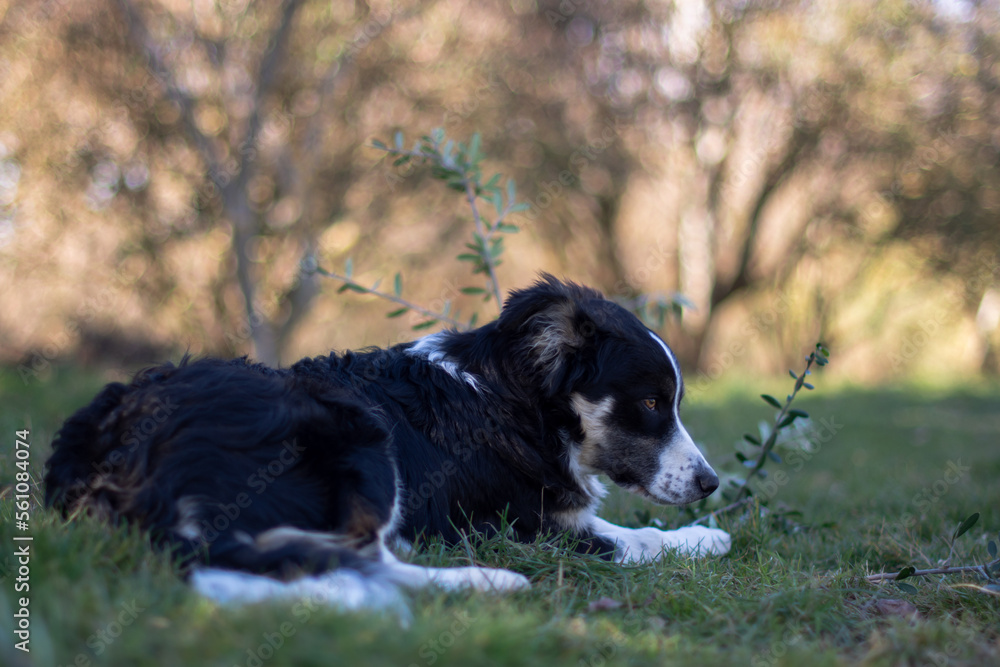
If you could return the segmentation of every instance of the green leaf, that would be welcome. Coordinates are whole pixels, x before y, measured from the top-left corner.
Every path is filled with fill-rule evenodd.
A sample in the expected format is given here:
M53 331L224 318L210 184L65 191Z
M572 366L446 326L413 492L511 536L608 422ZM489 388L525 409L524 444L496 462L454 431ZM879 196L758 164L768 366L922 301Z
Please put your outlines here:
M480 287L464 287L460 289L460 293L471 295L475 295L484 294L488 291L484 288Z
M809 419L809 414L804 411L797 409L791 409L788 413L789 415L793 415L800 418Z
M997 543L992 540L988 542L987 550L991 558L996 558L998 552Z
M393 166L396 167L400 166L410 161L411 157L410 155L403 155L398 158L393 162Z
M501 173L495 173L486 184L482 186L482 189L487 190L495 190L501 178Z
M416 331L425 329L435 325L439 321L436 319L431 319L413 326L412 329Z
M469 328L474 328L477 322L478 318L478 313L474 313L469 320L468 325Z
M906 593L911 594L916 594L919 592L917 588L907 583L902 583L896 582L896 586L901 590Z
M477 261L481 258L476 254L467 253L463 253L456 256L459 261Z
M741 462L742 463L747 461L748 459L745 455L738 451L734 453L735 458Z
M378 149L385 150L387 150L387 146L382 142L380 140L374 139L372 141L372 146Z
M976 524L980 516L980 512L976 512L965 519L959 526L954 533L953 540L961 536Z
M774 407L780 409L781 405L776 398L770 395L766 394L762 394L761 398Z
M509 208L508 213L514 213L524 211L530 209L530 204L525 202L521 202Z
M778 428L783 428L788 426L792 424L795 420L797 416L789 414L779 423Z
M755 460L746 459L742 461L743 465L748 468L753 468L756 464Z
M897 582L907 578L913 575L916 570L915 566L906 566L901 568L895 580Z
M781 463L783 461L782 460L779 455L772 450L770 450L767 454L769 458L770 458L777 463Z
M402 280L401 273L397 272L394 277L394 292L395 296L400 297L402 292Z
M352 258L347 258L345 266L345 273L346 277L351 278L353 271L353 262Z
M363 294L368 293L367 289L361 286L354 283L345 283L338 291L339 294L345 291L351 291Z
M481 138L480 134L477 132L472 135L467 155L467 162L473 166L481 159L480 154Z
M400 151L404 151L404 136L402 131L396 131L394 138L394 142L396 150Z
M813 385L809 383L803 383L803 387L804 387L808 390L812 390L815 388L814 385Z
M490 257L494 259L498 258L502 254L504 250L503 245L503 237L498 237L491 240L489 252Z
M748 433L743 434L743 439L752 444L756 446L761 446L761 441L757 437L752 435Z
M404 314L409 311L409 308L404 307L397 310L391 312L386 315L387 318L395 318L400 316Z
M516 198L516 184L513 178L507 181L507 193L508 205L513 204Z
M519 232L519 228L517 225L506 223L499 223L497 226L497 230L506 233L515 233Z
M798 377L793 370L789 369L789 374L792 378L797 380L799 378Z

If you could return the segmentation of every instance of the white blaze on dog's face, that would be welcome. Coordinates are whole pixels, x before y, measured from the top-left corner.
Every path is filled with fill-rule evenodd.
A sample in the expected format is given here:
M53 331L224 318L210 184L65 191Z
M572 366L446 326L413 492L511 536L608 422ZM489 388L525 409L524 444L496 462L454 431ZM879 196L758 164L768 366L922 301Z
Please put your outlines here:
M580 419L582 435L575 459L583 472L607 474L616 484L659 503L677 505L697 501L711 494L718 487L719 479L687 432L679 418L679 406L683 393L683 384L678 363L672 352L661 339L636 321L636 327L625 326L626 336L617 335L615 344L608 347L603 355L601 378L571 395L571 406Z

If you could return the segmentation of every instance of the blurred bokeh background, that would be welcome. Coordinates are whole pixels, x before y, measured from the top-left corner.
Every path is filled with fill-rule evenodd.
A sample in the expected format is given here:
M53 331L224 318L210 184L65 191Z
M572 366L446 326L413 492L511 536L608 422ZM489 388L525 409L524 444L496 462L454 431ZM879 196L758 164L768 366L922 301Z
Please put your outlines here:
M416 337L407 318L385 319L386 306L372 297L336 293L338 283L300 273L300 260L313 252L322 266L338 270L353 256L356 276L370 282L403 271L408 299L438 308L447 299L488 319L496 312L457 290L475 281L458 261L471 224L464 202L419 168L393 166L370 142L403 131L409 140L440 126L460 141L480 131L490 170L515 179L530 209L520 215L498 276L504 290L525 285L543 270L600 288L614 297L680 292L696 306L662 330L689 370L705 381L730 374L783 372L822 338L834 353L832 372L859 382L883 382L902 377L969 377L998 372L1000 205L1000 7L997 2L713 0L598 2L594 0L440 0L424 2L193 0L0 0L0 361L11 373L39 374L64 361L119 369L183 354L254 355L273 364L344 348L389 344Z

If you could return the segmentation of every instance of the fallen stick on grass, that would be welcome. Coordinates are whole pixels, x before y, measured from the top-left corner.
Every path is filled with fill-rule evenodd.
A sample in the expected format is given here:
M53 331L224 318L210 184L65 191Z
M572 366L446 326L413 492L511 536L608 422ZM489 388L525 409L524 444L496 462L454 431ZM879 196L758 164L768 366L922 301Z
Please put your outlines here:
M952 574L964 572L975 572L992 581L989 571L1000 565L1000 558L986 565L960 566L951 566L922 570L918 570L910 568L903 568L901 571L892 573L879 573L866 576L866 581L873 582L891 580L896 580L902 572L906 572L904 579L915 576L922 576L938 574ZM909 573L905 571L912 569Z

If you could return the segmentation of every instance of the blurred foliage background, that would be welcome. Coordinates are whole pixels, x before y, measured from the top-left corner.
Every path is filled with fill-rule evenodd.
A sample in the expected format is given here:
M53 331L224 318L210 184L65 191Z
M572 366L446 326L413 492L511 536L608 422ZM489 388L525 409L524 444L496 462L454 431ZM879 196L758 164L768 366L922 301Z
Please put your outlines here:
M472 279L458 261L470 222L462 200L410 164L396 167L370 144L402 130L412 139L439 126L460 141L479 130L492 170L514 178L529 206L498 272L504 289L526 285L542 270L601 288L615 298L680 291L696 306L662 332L698 378L707 381L730 372L782 372L822 337L837 359L831 371L859 381L883 381L905 375L971 375L998 371L1000 207L1000 7L997 2L715 0L665 1L436 0L425 2L194 0L0 0L0 360L30 375L64 360L121 367L181 354L251 354L272 364L343 348L395 343L415 336L406 317L387 320L373 297L335 294L338 283L300 273L305 256L336 270L352 255L356 277L372 282L402 269L409 299L435 308L452 299L470 313L479 299L458 294Z

